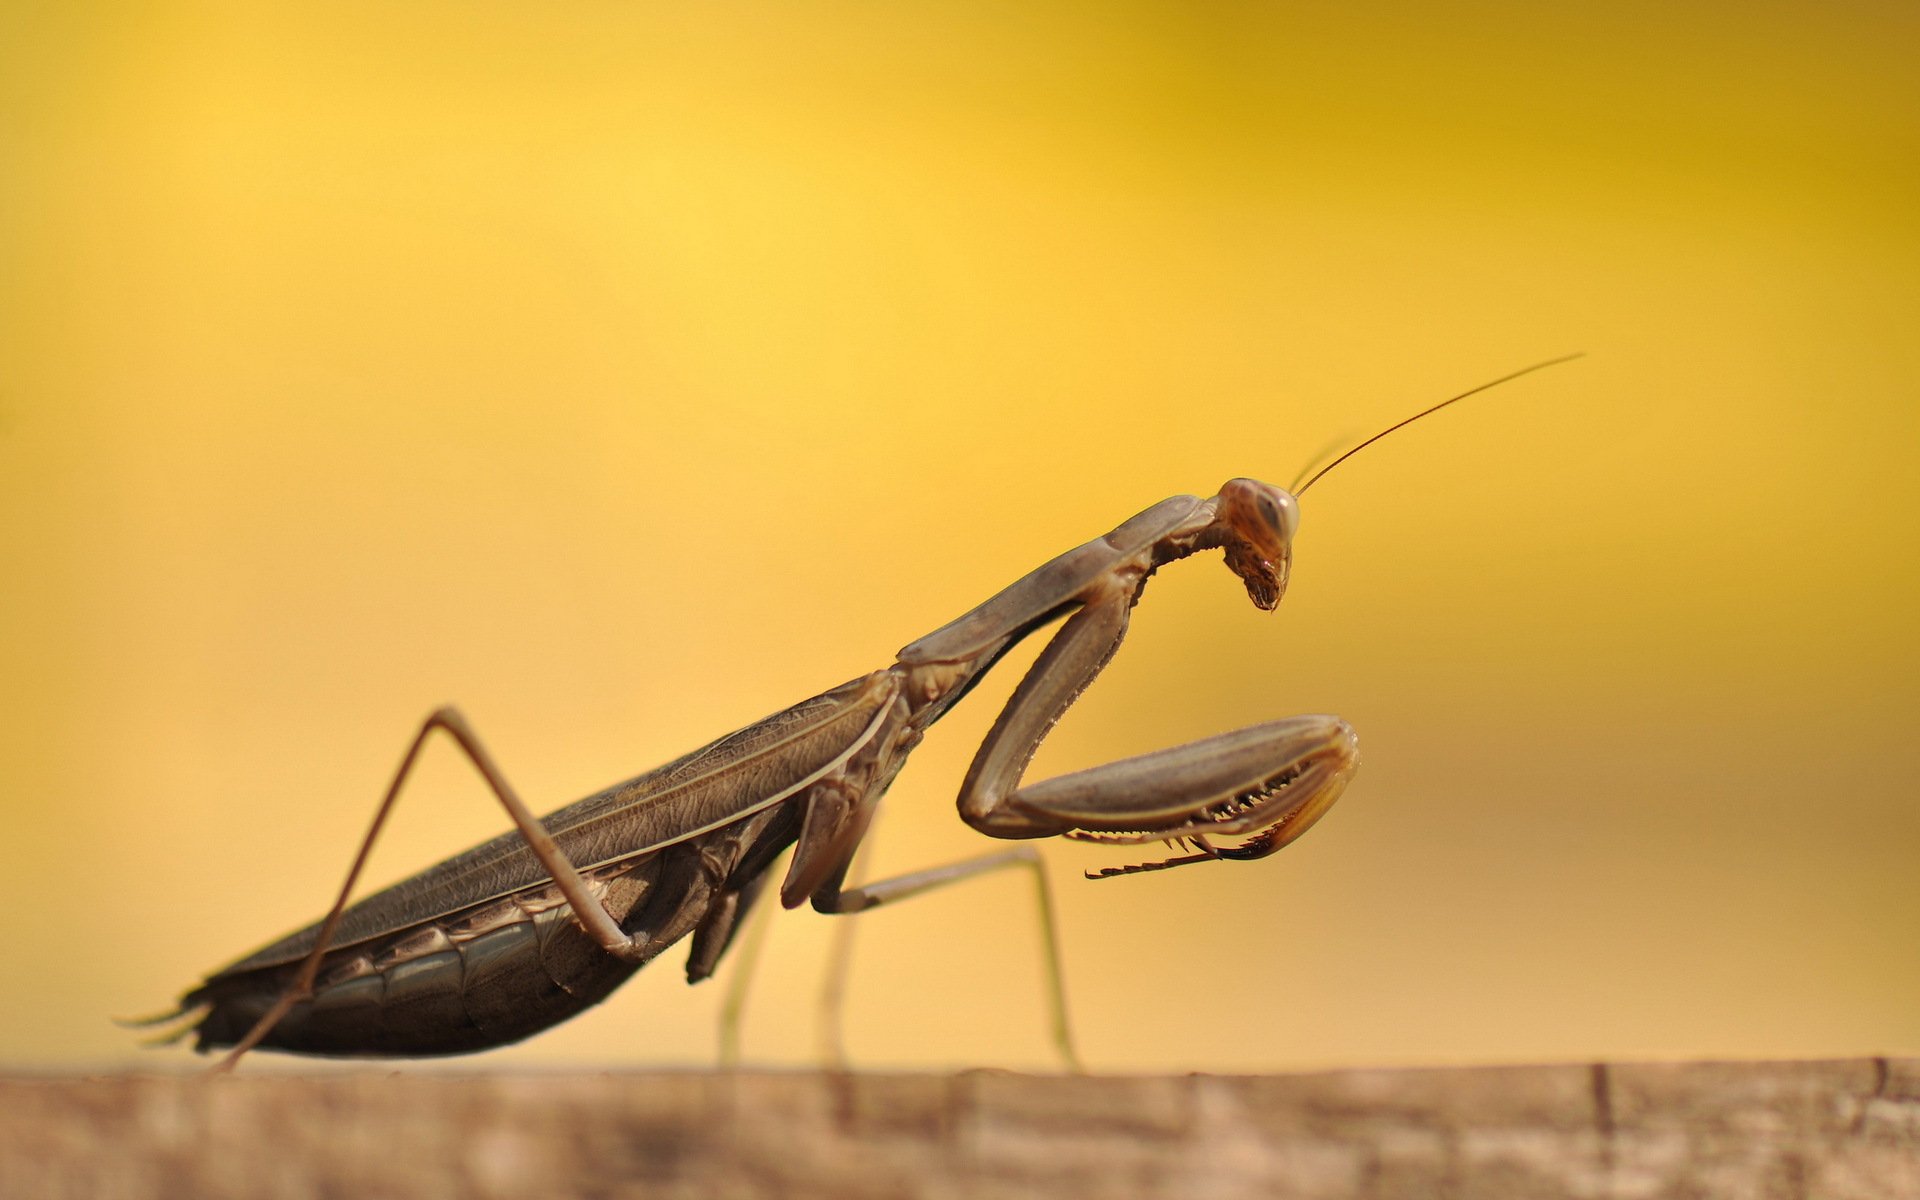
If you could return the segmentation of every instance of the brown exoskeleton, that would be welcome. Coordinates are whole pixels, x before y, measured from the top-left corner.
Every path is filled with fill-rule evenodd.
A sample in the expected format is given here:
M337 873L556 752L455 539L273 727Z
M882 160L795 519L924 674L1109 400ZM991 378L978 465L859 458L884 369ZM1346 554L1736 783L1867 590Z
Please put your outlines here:
M973 610L901 650L896 661L726 736L680 759L535 820L457 710L436 710L413 738L334 906L324 919L211 974L164 1020L187 1016L199 1050L231 1047L225 1066L253 1047L329 1056L421 1056L474 1052L528 1037L593 1005L669 946L692 933L688 980L710 976L783 851L792 850L780 902L845 915L1001 867L1030 867L1046 892L1036 853L1026 846L862 886L847 886L848 870L882 796L923 734L1023 637L1061 618L1065 621L1018 686L976 754L958 795L960 816L996 839L1062 838L1111 844L1169 843L1175 855L1095 873L1096 878L1201 862L1265 858L1299 837L1335 803L1359 766L1354 730L1334 715L1294 716L1022 786L1023 773L1045 735L1118 649L1144 582L1162 566L1216 548L1258 608L1272 610L1284 595L1299 516L1297 497L1330 468L1406 420L1356 446L1292 491L1247 478L1229 480L1214 497L1174 496L1032 571ZM511 816L516 829L349 906L352 886L427 737L438 728L458 741ZM1047 936L1057 1039L1073 1062L1050 930ZM1409 422L1494 384L1486 384L1409 418Z

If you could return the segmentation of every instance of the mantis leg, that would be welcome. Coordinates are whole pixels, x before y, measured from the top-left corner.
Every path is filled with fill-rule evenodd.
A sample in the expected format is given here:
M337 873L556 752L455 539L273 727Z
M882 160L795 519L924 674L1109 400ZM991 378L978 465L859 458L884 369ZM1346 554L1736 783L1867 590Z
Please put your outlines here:
M346 909L354 887L429 735L437 729L452 736L513 820L515 826L571 905L575 917L592 937L610 953L622 958L635 956L647 939L624 934L602 903L594 898L572 863L506 781L495 762L458 710L446 706L429 715L413 738L362 841L337 898L316 933L315 944L278 1000L210 1071L217 1073L231 1071L243 1055L261 1041L296 1003L310 995L314 979Z
M761 906L750 910L745 919L747 926L740 938L740 947L729 975L718 1024L718 1064L723 1069L737 1066L740 1059L741 1032L748 994L762 957L773 918L779 910L778 906ZM762 877L762 883L779 868L776 860Z
M1043 860L1034 847L1021 846L854 887L843 886L844 869L812 896L816 911L838 915L850 915L988 873L1009 869L1027 870L1034 884L1042 935L1042 951L1049 1005L1052 1042L1071 1072L1085 1071L1074 1044L1066 1001L1056 912ZM844 1063L838 1031L841 1015L838 1001L844 990L844 978L850 967L849 956L836 955L826 994L831 1001L824 1016L831 1033L827 1046L836 1066Z
M958 810L965 821L989 835L1014 839L1061 835L1082 840L1133 842L1165 841L1193 846L1197 853L1146 868L1225 858L1256 858L1272 853L1299 836L1333 804L1358 766L1357 744L1350 726L1335 716L1303 716L1274 721L1023 786L1019 782L1042 739L1118 650L1139 585L1117 575L1098 581L1019 684L974 758L961 790ZM1239 846L1214 847L1208 835L1255 835Z

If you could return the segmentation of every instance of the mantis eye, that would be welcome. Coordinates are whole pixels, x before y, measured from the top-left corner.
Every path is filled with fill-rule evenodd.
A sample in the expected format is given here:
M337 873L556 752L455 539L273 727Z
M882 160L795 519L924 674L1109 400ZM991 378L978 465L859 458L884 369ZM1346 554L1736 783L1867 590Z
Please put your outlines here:
M1299 515L1297 503L1293 496L1277 488L1271 488L1258 496L1256 506L1262 518L1280 541L1290 543L1298 527Z
M1221 489L1221 514L1237 533L1265 555L1273 557L1283 552L1290 543L1299 525L1298 503L1292 494L1277 486L1246 478L1229 480Z

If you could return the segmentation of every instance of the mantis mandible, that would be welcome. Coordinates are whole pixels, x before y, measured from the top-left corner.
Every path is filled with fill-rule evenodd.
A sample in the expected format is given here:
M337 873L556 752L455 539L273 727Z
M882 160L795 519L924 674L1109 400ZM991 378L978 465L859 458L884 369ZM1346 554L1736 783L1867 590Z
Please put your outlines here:
M1245 478L1230 479L1213 497L1173 496L1039 567L955 620L903 648L893 662L540 819L533 817L458 710L437 709L415 733L328 915L212 974L155 1023L187 1019L162 1042L194 1034L199 1051L228 1048L223 1070L253 1047L319 1055L411 1057L475 1052L523 1039L591 1007L665 949L691 934L688 981L710 977L783 852L793 851L778 893L782 905L849 915L992 870L1028 868L1041 886L1056 1041L1073 1064L1044 872L1031 845L855 887L846 878L878 803L924 733L1023 637L1064 618L980 745L958 793L960 818L986 836L1023 842L1050 837L1112 845L1168 844L1171 856L1087 874L1096 879L1199 863L1262 859L1296 840L1340 797L1359 765L1355 732L1335 715L1292 716L1027 785L1021 780L1042 739L1117 651L1144 583L1164 565L1217 548L1258 609L1275 609L1286 590L1301 495L1330 469L1382 436L1470 395L1578 355L1536 364L1435 405L1362 441L1291 490ZM511 818L515 829L348 906L353 886L428 737L438 729L460 745Z

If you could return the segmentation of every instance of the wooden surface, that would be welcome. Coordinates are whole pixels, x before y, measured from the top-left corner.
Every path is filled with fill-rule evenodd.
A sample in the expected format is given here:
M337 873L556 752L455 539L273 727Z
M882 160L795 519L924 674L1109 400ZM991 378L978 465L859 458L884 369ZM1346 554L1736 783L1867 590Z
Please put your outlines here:
M321 1076L9 1078L0 1081L0 1195L40 1200L181 1197L759 1197L1140 1196L1163 1197L1807 1197L1874 1200L1920 1197L1920 1058L1771 1063L1578 1065L1427 1070L1372 1070L1277 1076L1042 1077L999 1073L834 1076L808 1073L517 1075L375 1072Z

